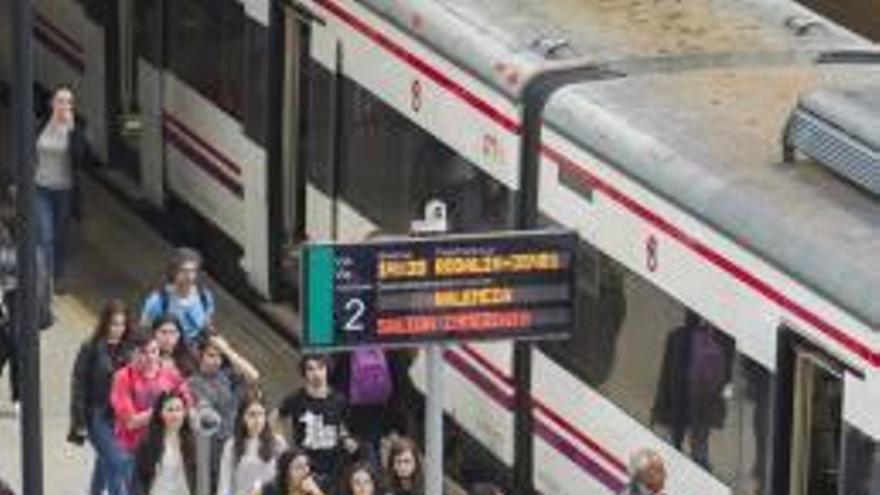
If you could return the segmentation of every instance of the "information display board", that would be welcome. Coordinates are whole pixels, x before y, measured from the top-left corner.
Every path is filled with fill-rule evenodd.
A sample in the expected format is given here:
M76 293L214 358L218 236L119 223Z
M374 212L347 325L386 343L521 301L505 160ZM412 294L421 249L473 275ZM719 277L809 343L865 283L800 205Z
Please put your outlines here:
M303 349L309 351L352 348L364 345L417 345L440 341L562 338L567 336L574 321L575 263L577 241L574 233L541 231L508 233L476 236L451 236L373 241L355 244L308 244L302 250Z

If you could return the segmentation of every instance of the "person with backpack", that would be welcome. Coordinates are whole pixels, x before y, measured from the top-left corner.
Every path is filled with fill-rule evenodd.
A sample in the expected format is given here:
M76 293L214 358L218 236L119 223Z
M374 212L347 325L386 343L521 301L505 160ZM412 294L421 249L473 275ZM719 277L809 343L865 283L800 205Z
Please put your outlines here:
M351 434L362 441L361 447L363 456L374 465L379 466L378 455L382 437L390 431L392 426L392 401L394 390L394 383L390 361L384 350L378 347L362 347L342 355L333 378L338 390L343 390L348 402Z
M151 327L154 321L164 315L172 315L176 317L181 328L183 340L187 345L194 346L212 320L216 308L214 295L210 290L199 283L199 276L202 265L202 258L196 250L184 247L176 250L167 268L165 284L152 292L145 300L141 320L142 326Z
M89 494L100 495L106 490L109 495L125 495L125 469L121 451L114 435L113 415L109 398L114 373L126 364L129 356L128 336L135 324L123 300L113 299L105 304L93 334L81 347L75 361L71 389L71 424L67 441L79 445L83 443L87 435L96 453Z
M345 398L330 387L328 380L329 357L325 355L304 355L300 362L300 371L305 381L304 386L291 394L283 400L277 412L278 418L289 419L294 445L303 449L311 460L314 473L325 492L331 491L338 474L346 459L344 454L355 455L358 449L358 443L350 436L347 424L348 412Z

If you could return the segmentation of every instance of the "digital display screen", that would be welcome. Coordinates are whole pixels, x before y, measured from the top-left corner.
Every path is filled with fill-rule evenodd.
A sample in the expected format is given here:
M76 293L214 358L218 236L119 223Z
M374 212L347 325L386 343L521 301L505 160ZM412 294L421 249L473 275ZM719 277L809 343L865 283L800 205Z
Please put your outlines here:
M576 235L566 232L517 232L482 236L450 236L345 244L310 244L303 248L303 347L307 350L351 348L361 345L418 345L435 341L561 338L567 336L574 319L574 278Z

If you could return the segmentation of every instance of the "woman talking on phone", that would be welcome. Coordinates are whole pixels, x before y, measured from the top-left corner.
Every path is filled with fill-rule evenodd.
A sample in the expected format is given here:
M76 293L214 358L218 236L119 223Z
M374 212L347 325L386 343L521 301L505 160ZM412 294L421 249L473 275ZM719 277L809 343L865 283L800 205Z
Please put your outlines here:
M313 475L310 468L309 459L305 452L296 447L293 447L281 454L276 463L276 474L274 480L266 484L258 495L325 495Z
M47 259L49 269L56 283L63 278L66 268L70 219L79 213L79 190L77 178L77 170L94 163L94 156L87 142L83 127L74 117L74 98L72 90L66 86L60 86L53 93L51 100L51 112L38 128L36 147L36 209L38 224L38 239Z

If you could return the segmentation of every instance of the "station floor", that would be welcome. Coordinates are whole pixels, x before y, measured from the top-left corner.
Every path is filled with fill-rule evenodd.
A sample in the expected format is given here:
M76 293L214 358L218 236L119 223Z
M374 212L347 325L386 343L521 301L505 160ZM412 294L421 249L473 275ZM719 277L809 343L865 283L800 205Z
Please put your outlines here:
M93 458L90 446L76 447L65 441L69 423L69 386L74 357L81 343L91 333L101 306L107 298L121 297L139 312L144 295L161 281L164 266L172 247L101 187L87 179L85 183L85 209L82 223L73 228L72 257L67 293L54 296L53 305L56 321L53 327L41 332L41 388L44 465L44 493L48 495L81 495L87 493ZM298 385L297 356L293 348L262 321L210 279L207 284L216 292L218 304L217 326L221 333L261 371L262 385L273 405L284 394ZM0 383L0 476L11 484L16 493L21 493L21 456L20 419L12 409L8 380L5 373Z

